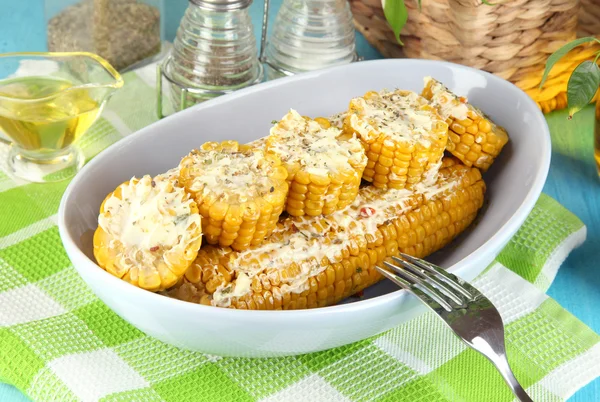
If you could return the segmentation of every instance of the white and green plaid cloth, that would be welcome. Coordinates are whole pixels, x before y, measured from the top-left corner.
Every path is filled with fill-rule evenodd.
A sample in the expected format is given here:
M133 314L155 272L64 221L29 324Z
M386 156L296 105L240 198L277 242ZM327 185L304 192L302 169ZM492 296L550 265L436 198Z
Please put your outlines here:
M182 350L148 337L118 317L93 294L79 277L63 250L56 225L56 215L60 198L68 182L41 185L14 181L0 171L0 380L13 384L34 400L47 401L294 401L512 401L513 397L499 375L486 359L465 346L431 313L427 313L388 332L348 346L313 354L292 357L264 359L223 358ZM536 401L562 401L600 374L600 337L545 294L564 258L585 239L586 229L581 221L548 196L543 195L522 228L493 264L474 282L498 307L505 321L509 359L517 377ZM124 136L154 121L154 70L148 68L125 75L126 85L111 100L101 119L78 143L88 158ZM0 160L5 160L7 148L0 148Z

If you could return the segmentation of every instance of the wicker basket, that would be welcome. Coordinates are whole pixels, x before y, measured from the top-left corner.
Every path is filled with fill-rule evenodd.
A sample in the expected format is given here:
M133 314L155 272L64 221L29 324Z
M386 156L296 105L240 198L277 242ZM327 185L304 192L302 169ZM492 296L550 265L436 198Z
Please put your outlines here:
M530 95L544 112L566 107L566 88L570 72L581 62L591 58L599 46L591 45L575 49L553 69L543 90L538 89L546 61L549 55L579 34L584 36L600 34L600 0L520 0L496 1L494 6L483 5L480 0L423 0L421 11L417 9L417 0L405 0L409 14L408 21L401 34L404 47L398 45L384 16L380 0L349 0L354 16L355 26L384 57L406 57L444 60L470 66L491 72L514 83Z
M578 37L595 36L600 35L600 0L581 0L581 7L579 15L579 21L577 33Z

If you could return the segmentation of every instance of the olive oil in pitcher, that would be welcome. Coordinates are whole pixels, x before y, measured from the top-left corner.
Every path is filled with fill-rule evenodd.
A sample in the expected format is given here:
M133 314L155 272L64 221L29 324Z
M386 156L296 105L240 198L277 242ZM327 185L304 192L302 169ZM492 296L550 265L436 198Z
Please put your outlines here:
M90 97L89 90L75 87L70 81L58 78L29 76L0 81L0 129L13 141L26 151L33 151L46 154L50 157L56 152L68 147L84 133L96 119L100 111L100 104ZM52 164L52 157L47 161Z
M27 181L44 183L65 180L76 174L85 163L85 156L77 146L78 139L91 127L114 92L123 86L124 82L119 73L105 60L95 54L83 52L54 53L50 52L19 52L0 54L0 142L9 143L10 147L6 156L6 171L13 176Z

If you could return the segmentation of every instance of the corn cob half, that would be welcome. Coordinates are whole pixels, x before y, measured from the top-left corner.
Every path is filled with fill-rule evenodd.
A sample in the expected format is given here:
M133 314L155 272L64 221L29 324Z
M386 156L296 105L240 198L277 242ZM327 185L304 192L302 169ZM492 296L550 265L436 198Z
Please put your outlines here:
M363 174L363 179L373 183L375 187L384 188L401 189L419 183L430 169L435 169L442 157L447 142L448 126L426 99L411 91L396 90L396 91L367 92L363 97L352 99L344 123L344 132L355 133L361 139L366 151L368 162Z
M359 140L354 137L343 139L339 137L343 134L338 128L328 127L328 123L325 119L314 120L300 115L294 110L292 110L273 126L266 143L266 154L273 154L280 158L288 174L289 191L286 203L286 211L293 216L311 215L309 216L327 215L344 208L352 203L358 193L362 174L367 162L363 149Z
M225 141L221 143L208 142L182 159L179 169L179 181L193 197L203 218L202 227L207 243L223 246L230 246L237 251L260 244L273 230L283 209L288 187L286 180L287 173L280 160L274 155L267 155L262 149L239 144L235 141Z
M483 202L485 185L478 170L445 160L436 185L412 191L406 189L384 191L371 187L362 188L354 204L327 217L305 217L301 219L285 219L264 245L240 253L208 246L203 248L178 285L164 294L183 300L215 306L243 309L299 309L329 306L379 281L381 277L374 267L400 251L419 257L424 257L446 245L472 222Z
M492 122L484 113L467 102L466 98L457 96L449 90L441 83L430 77L425 77L425 86L421 95L431 101L433 105L447 122L449 126L449 134L446 149L468 166L474 166L484 171L488 169L509 140L507 132L501 127Z
M110 273L139 287L154 291L171 287L178 281L196 257L201 244L201 218L196 204L177 182L177 173L173 171L153 178L146 176L123 183L107 196L101 205L97 228L93 240L93 251L98 265Z

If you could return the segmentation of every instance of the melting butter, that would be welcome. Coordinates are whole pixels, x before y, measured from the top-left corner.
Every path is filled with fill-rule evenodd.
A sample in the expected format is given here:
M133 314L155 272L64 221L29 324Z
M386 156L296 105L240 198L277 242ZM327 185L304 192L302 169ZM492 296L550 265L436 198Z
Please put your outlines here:
M192 212L190 205L194 202L188 196L183 188L178 186L173 176L174 172L171 171L153 178L147 175L137 181L133 178L125 184L120 186L120 196L113 194L104 202L104 212L98 216L98 224L112 239L112 247L117 241L122 245L124 253L119 263L123 266L133 266L137 262L152 266L156 261L158 255L153 253L159 249L166 253L184 253L188 244L198 239L201 234L199 229L194 231L189 229L193 225L200 229L200 215Z
M199 150L192 154L194 174L190 190L196 193L201 193L203 197L217 194L225 201L235 200L239 202L245 202L251 199L260 197L269 192L274 183L269 176L273 173L273 168L270 163L266 161L264 150L254 147L251 151L237 152L230 152L218 150Z
M333 115L328 118L332 126L338 128L338 129L342 129L344 121L347 115L347 112L342 112Z
M445 119L451 118L461 120L467 119L469 108L465 97L463 102L454 94L448 90L445 86L436 80L429 76L426 76L424 80L425 87L430 86L432 95L431 100L432 105L438 110L441 116Z
M380 225L412 210L415 197L433 198L449 194L459 183L462 176L450 177L442 179L438 176L440 163L434 165L428 172L424 181L413 190L403 189L398 190L394 189L382 190L372 187L362 188L353 204L328 216L298 218L285 220L268 243L242 252L230 254L229 267L233 268L238 278L242 278L242 285L238 286L236 282L232 293L231 284L218 287L214 293L212 302L214 306L228 307L233 297L242 297L252 291L249 282L256 277L275 278L283 268L295 263L299 269L297 275L281 279L281 292L301 293L309 288L309 279L322 272L327 266L321 263L325 257L331 262L341 261L343 251L354 238L375 235ZM245 289L246 293L240 294Z
M343 133L337 128L333 127L325 129L314 120L306 120L296 111L291 109L280 121L271 128L269 138L267 142L267 149L279 156L284 163L292 165L298 164L309 173L321 176L326 176L331 172L336 172L344 170L354 170L354 166L366 165L366 157L360 143L355 136L344 141L337 138Z
M351 108L356 112L350 116L349 123L352 129L358 133L366 142L376 141L378 135L383 134L391 140L405 142L412 144L419 143L428 148L432 143L431 138L435 138L436 133L431 133L436 124L441 123L445 124L444 120L432 109L426 107L429 103L426 99L411 91L396 90L392 92L384 91L371 95L367 100L363 97L351 99Z

